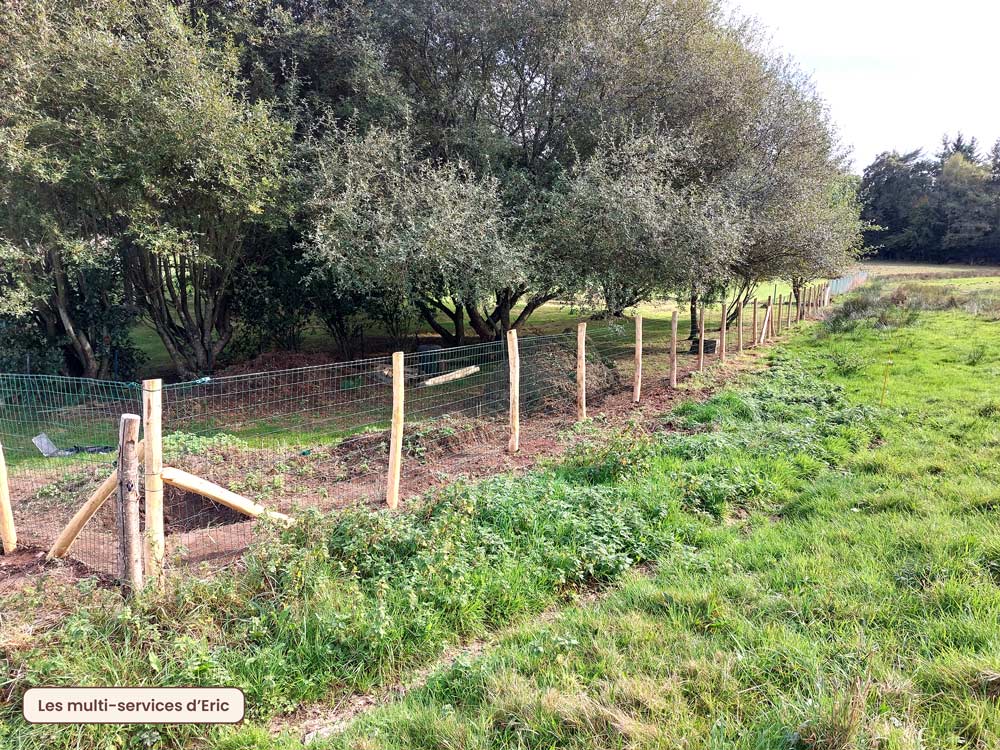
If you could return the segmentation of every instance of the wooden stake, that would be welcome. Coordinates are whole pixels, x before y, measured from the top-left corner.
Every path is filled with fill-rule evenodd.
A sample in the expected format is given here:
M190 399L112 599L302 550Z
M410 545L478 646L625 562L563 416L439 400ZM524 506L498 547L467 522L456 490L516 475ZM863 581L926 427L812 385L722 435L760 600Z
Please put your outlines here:
M777 312L775 322L775 329L776 335L780 335L781 331L781 323L783 307L783 295L779 295L777 303Z
M677 385L677 349L678 327L678 311L674 310L672 314L671 327L670 364L670 386L675 389Z
M402 455L402 444L404 424L405 374L404 370L405 358L404 352L394 352L392 359L392 390L393 396L389 462L387 484L387 504L390 509L398 508Z
M145 530L146 578L158 584L162 582L165 551L165 535L163 505L162 454L162 381L157 379L143 381L143 397L144 467L145 491Z
M578 421L584 421L587 417L586 380L586 337L587 325L585 321L578 324L577 335L577 369L576 373L577 391L577 417Z
M116 510L119 549L118 553L119 568L133 593L140 591L143 585L143 547L140 522L139 493L139 459L137 449L141 419L138 415L126 414L121 416L119 434L118 467L118 480Z
M722 317L720 325L719 355L720 361L723 365L726 361L727 331L727 308L725 296L723 295L721 303L721 311Z
M804 290L800 287L798 295L796 297L796 323L801 322L803 318L803 298Z
M193 492L253 518L267 518L285 526L295 525L294 519L282 513L269 510L262 506L227 489L184 471L170 467L165 467L162 472L163 481L167 484L189 492Z
M770 298L768 298L766 306L759 339L758 344L763 345L768 339L769 330L772 312L772 303Z
M787 307L785 327L786 329L790 329L791 325L792 299L792 293L790 292L788 299L788 303Z
M6 464L2 444L0 444L0 537L5 555L13 553L17 547L16 529L13 517Z
M118 487L118 471L113 471L92 494L84 504L74 515L70 521L57 538L47 555L47 560L62 558L67 553L85 525L108 499L115 493Z
M635 319L635 341L634 368L635 366L633 389L633 403L640 403L642 382L643 348L643 320L641 315L637 315Z
M752 312L752 347L756 347L758 339L758 302L756 298L754 298Z
M698 368L699 372L704 372L705 356L704 347L705 325L705 308L703 304L700 309L699 322L699 334L698 357Z
M767 319L767 324L765 327L767 331L767 340L773 339L775 335L773 309L774 301L774 297L769 297L768 300L766 317Z
M744 320L743 322L744 307L743 300L741 299L738 306L738 353L742 355L744 348Z
M507 334L509 373L509 420L510 430L508 450L511 454L519 451L520 426L520 416L519 412L520 400L520 363L517 330L511 329Z

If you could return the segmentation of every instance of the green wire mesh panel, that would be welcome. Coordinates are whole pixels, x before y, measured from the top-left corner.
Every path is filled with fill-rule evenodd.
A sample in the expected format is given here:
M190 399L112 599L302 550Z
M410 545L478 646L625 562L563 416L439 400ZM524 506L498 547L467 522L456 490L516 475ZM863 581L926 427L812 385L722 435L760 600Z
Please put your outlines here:
M0 375L0 438L7 462L13 509L20 547L47 550L76 511L115 468L119 420L123 413L142 413L139 385L63 377L23 375ZM113 504L107 503L84 529L70 551L69 557L98 572L113 575L118 575Z

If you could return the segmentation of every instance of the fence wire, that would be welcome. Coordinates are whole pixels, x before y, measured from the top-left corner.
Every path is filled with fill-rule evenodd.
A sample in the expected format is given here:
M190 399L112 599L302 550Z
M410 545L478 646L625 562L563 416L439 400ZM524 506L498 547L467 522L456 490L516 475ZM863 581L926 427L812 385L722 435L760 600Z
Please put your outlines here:
M386 497L392 405L392 358L388 356L286 370L245 374L163 385L163 465L198 476L268 508L292 515L306 507L326 511L357 504L382 507ZM116 467L118 421L123 413L142 413L141 385L58 377L0 374L0 441L6 457L19 545L46 551L72 516ZM510 385L508 344L503 340L452 348L424 346L404 357L405 419L401 497L412 497L437 484L506 466ZM570 329L558 334L522 337L519 342L521 432L529 439L548 440L576 419L577 331ZM255 522L226 506L167 483L163 494L168 563L174 565L220 564L237 558L253 537ZM586 340L587 403L592 414L609 398L629 399L635 370L635 322L631 319L589 321ZM113 502L107 503L84 528L69 555L94 571L119 577ZM644 320L643 363L644 383L663 382L669 375L670 319ZM678 368L680 375L697 369L697 340L690 335L689 315L679 315ZM706 341L718 342L723 309L718 305L706 308ZM847 293L865 281L868 274L855 274L828 283L831 295ZM743 316L744 347L753 347L754 331L750 305ZM737 322L728 324L727 353L737 353ZM786 301L782 323L796 315ZM764 303L758 309L758 334L763 325ZM717 361L719 353L710 347L706 361Z

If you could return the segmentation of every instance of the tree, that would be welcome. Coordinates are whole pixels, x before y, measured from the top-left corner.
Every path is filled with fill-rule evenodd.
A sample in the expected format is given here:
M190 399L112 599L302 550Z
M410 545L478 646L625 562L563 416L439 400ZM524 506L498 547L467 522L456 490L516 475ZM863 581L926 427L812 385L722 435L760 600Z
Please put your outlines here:
M4 291L0 311L35 325L36 335L51 347L66 346L65 372L91 377L109 377L118 361L120 373L128 375L138 356L129 339L129 328L135 316L123 284L122 266L114 242L127 225L123 215L129 202L127 169L111 146L115 125L106 117L108 105L118 106L121 92L112 82L117 51L96 41L116 19L114 7L97 22L87 7L38 1L0 8L0 24L7 32L0 37L0 56L6 61L0 82L0 252L6 260L0 279Z
M250 104L241 93L232 54L216 53L166 5L115 2L60 3L35 0L18 17L10 52L16 61L15 72L3 78L11 93L4 118L7 171L25 197L11 235L47 279L50 302L88 377L107 373L107 355L101 356L91 331L72 318L70 307L104 305L92 318L109 321L127 289L134 293L133 301L152 321L179 372L190 375L210 372L232 335L232 277L247 226L264 215L281 187L287 127L273 118L267 103Z
M349 128L329 134L318 145L318 163L310 207L315 227L310 236L309 258L344 294L359 293L404 303L411 300L432 328L450 343L460 343L464 336L463 305L473 305L492 290L516 280L521 272L522 256L506 235L496 179L475 177L460 161L438 165L417 156L407 132L373 128L363 135ZM450 326L440 321L436 315L444 313Z
M954 139L945 138L936 160L923 159L918 151L900 155L894 152L881 155L866 168L860 191L864 218L871 226L865 237L881 257L932 262L995 262L1000 260L1000 176L1000 144L995 145L986 161L979 156L975 139L967 140L960 134Z
M732 214L720 199L682 181L696 155L692 144L684 139L651 133L626 125L619 130L606 130L593 154L570 169L564 184L553 190L545 208L544 238L562 258L553 270L563 289L577 290L602 307L604 315L621 316L625 309L670 290L691 284L693 268L711 277L720 275L733 256L739 239Z

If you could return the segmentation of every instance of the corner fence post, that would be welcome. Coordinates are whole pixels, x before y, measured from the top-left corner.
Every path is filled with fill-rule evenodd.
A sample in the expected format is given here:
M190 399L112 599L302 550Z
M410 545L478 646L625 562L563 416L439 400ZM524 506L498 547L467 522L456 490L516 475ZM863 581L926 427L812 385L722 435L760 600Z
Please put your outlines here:
M675 309L672 314L671 327L670 362L670 386L675 389L677 385L677 349L678 327L678 319L679 313Z
M118 551L119 571L134 594L143 588L142 543L139 504L139 459L137 449L141 419L137 414L123 414L120 421L118 449L118 485L116 501L116 521L118 532Z
M580 322L577 328L577 369L576 373L577 391L577 418L580 422L587 418L586 388L586 348L587 322Z
M726 349L727 345L727 306L724 294L721 301L721 314L719 350L720 363L725 364L727 355Z
M508 355L509 367L509 397L510 431L508 450L511 454L519 451L520 427L520 363L517 330L512 329L507 332Z
M148 579L158 585L162 583L165 551L164 507L162 440L162 379L144 380L142 384L143 400L144 463L145 499L145 539L146 571Z
M6 464L2 444L0 444L0 537L2 541L3 550L5 554L11 554L16 550L17 544L16 529L13 517Z
M635 319L635 344L634 367L635 367L633 389L633 403L640 403L642 380L643 352L643 320L641 315L637 315Z
M389 462L386 500L389 508L394 509L398 508L402 455L402 444L404 425L405 373L404 364L406 355L402 352L394 352L392 359L392 388L393 396Z

